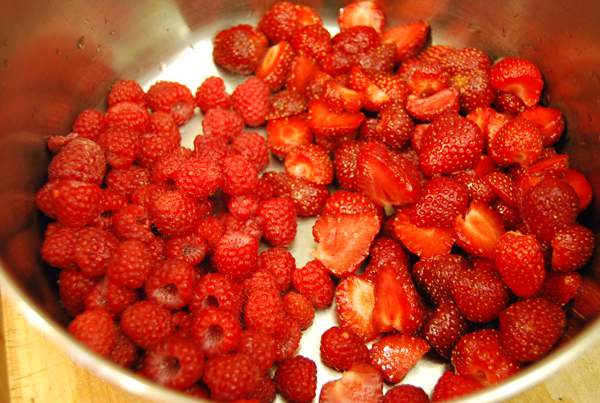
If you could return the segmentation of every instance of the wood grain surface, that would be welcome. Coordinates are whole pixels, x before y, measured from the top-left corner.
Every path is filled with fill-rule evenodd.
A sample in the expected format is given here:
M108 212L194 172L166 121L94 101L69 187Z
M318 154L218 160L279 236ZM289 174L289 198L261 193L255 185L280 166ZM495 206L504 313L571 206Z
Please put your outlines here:
M146 403L145 400L135 397L111 385L73 363L65 354L29 325L14 305L0 294L0 402L21 403L44 403L48 402L75 403ZM566 403L592 403L600 401L600 342L597 347L566 367L543 383L510 400L509 403L561 402Z

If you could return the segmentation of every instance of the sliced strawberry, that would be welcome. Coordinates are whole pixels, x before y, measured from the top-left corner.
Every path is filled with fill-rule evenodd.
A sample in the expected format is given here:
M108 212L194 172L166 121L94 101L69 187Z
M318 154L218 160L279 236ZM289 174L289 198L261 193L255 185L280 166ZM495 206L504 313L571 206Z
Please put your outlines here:
M366 90L370 85L374 84L373 77L369 74L368 74L358 67L353 66L350 71L348 76L347 83L348 87L360 92Z
M408 272L408 258L399 242L389 237L382 236L375 239L370 248L370 261L363 274L362 277L374 283L375 283L378 271L381 267L392 265L399 272Z
M413 121L404 108L397 102L393 102L383 108L380 112L380 118L375 131L372 136L365 136L365 140L375 140L383 143L394 150L401 150L408 140L415 126Z
M408 271L403 271L393 264L389 264L378 269L375 280L375 303L373 313L373 319L377 330L381 333L396 330L404 334L414 334L420 327L423 320L423 307L419 296L413 284Z
M471 120L477 124L484 134L486 147L487 148L496 134L505 124L512 119L507 114L500 113L489 107L480 107L473 110L467 115L467 119Z
M423 327L423 334L425 338L438 354L448 359L454 346L465 332L468 330L468 324L452 300L448 299L439 304L434 311L429 317Z
M331 194L331 195L327 200L323 212L324 215L370 215L377 216L379 220L381 213L372 201L363 194L340 190Z
M572 300L578 292L582 282L582 278L580 274L576 272L564 273L548 272L541 289L539 295L560 306L564 306Z
M420 179L416 167L407 160L380 143L368 142L361 145L357 159L356 174L355 181L360 190L381 206L399 206L409 203L415 202L420 190Z
M517 199L517 190L511 178L507 175L499 171L495 171L485 176L484 179L494 192L499 199L503 202L512 207L517 207L518 200Z
M326 185L332 182L333 178L333 164L327 152L322 148L315 144L305 144L294 148L289 152L285 158L284 166L287 173L291 176L304 179L319 185Z
M410 140L411 146L417 153L419 152L423 135L429 126L429 124L417 124L414 129L410 136ZM418 159L417 162L418 164Z
M301 93L285 90L284 90L272 95L269 100L270 104L269 112L266 117L267 121L298 115L306 110L307 104L305 97Z
M492 254L500 236L505 232L503 222L500 216L488 205L480 201L473 201L469 207L464 217L459 215L456 219L454 228L456 232L457 240L457 245L469 252L477 256L488 257Z
M512 230L518 228L523 221L519 211L517 207L510 206L499 200L496 200L492 205L493 208L498 214L502 219L505 229Z
M358 141L349 141L344 143L336 150L334 159L335 175L340 188L351 191L357 191L359 190L355 180L357 158L360 148L361 143Z
M573 300L572 310L575 315L585 321L595 318L600 312L600 287L594 279L584 277L578 290Z
M294 52L291 45L287 41L282 41L268 49L256 70L255 75L266 83L272 92L274 92L281 88L289 74L291 64L294 56Z
M289 76L287 77L286 88L291 91L298 92L303 94L308 84L313 78L315 74L318 70L318 66L316 62L313 58L303 55L296 55L291 63Z
M419 97L426 97L439 92L447 88L450 84L450 76L444 67L439 63L434 63L422 61L418 59L415 58L404 61L399 69L398 74L403 77L413 94Z
M489 154L496 163L502 166L506 166L517 163L523 166L528 166L537 161L542 151L542 137L537 127L528 120L521 118L517 118L505 124L494 136L489 143Z
M459 92L454 88L449 88L424 98L420 98L415 95L410 95L407 100L406 109L414 118L421 121L430 122L441 114L450 112L454 113L458 113L460 108L459 97Z
M494 102L494 107L498 112L514 116L518 115L523 112L526 108L526 106L520 98L516 95L509 93L499 92Z
M565 122L561 111L555 108L536 106L522 112L519 116L528 120L535 124L538 128L542 136L543 145L547 147L553 145L560 139L565 127Z
M465 213L469 205L469 197L467 188L463 185L452 178L441 177L437 177L432 179L425 185L421 194L415 205L415 214L413 218L415 224L422 227L431 226L446 227L453 228L456 217L461 216Z
M349 28L339 33L332 38L332 42L334 50L339 50L349 57L350 57L353 62L365 52L380 45L380 34L371 26L358 25Z
M429 32L429 25L421 20L416 22L400 25L390 29L383 33L382 40L385 43L393 43L396 48L396 61L400 62L417 55L417 54L424 46L428 38Z
M385 43L373 48L357 57L356 65L367 72L372 73L382 73L391 74L394 68L395 50L394 45Z
M382 30L385 23L385 17L383 12L376 2L364 0L359 0L351 3L342 8L339 13L338 22L341 32L356 26L365 26L372 27L376 32L380 33Z
M472 68L470 69L460 68L458 72L455 72L451 79L452 85L460 92L460 104L461 108L464 112L468 113L480 107L486 107L492 104L496 96L495 90L490 86L489 73L487 69ZM460 50L465 51L466 49Z
M298 12L296 7L288 1L281 1L273 4L263 15L258 24L258 29L267 36L272 43L277 43L283 41L289 41L298 28Z
M478 201L489 204L494 200L495 196L494 192L482 178L476 175L474 171L469 169L467 170L458 172L452 175L452 177L467 188L470 196L473 201Z
M306 119L299 117L289 117L280 119L272 120L267 123L267 141L270 151L279 157L283 158L295 147L312 143L312 132Z
M454 242L454 235L453 231L447 229L434 227L418 227L411 222L409 213L400 209L396 214L389 222L390 229L393 236L400 240L408 250L422 258L429 258L437 256L449 254Z
M530 175L541 175L547 173L558 172L566 170L569 166L569 156L566 154L556 154L549 157L541 159L537 162L527 168L526 173Z
M572 169L566 169L561 177L561 179L570 185L575 191L579 199L579 210L582 211L586 209L590 205L592 198L592 193L593 191L590 183L584 175L580 172L576 170Z
M348 112L358 112L361 108L361 94L358 92L344 86L334 79L330 79L325 86L325 91L323 96L323 100L328 103L329 106L336 110L344 110Z
M359 112L354 113L344 112L336 112L329 108L327 104L321 101L312 101L309 105L309 124L312 130L317 134L328 136L342 136L355 133L360 126L364 119L364 115Z
M430 348L427 342L420 338L402 334L384 337L374 343L370 351L371 361L374 366L378 368L387 382L394 383L400 382L406 375Z
M322 60L326 54L330 52L331 48L331 35L322 25L318 24L304 26L299 28L290 39L290 43L293 48L298 54L302 54L313 58L318 61Z
M449 400L472 393L482 388L481 384L473 379L454 374L450 371L446 371L438 380L434 388L432 396L432 402L440 402Z
M481 155L480 159L473 169L476 176L483 177L497 171L497 166L490 157L486 155Z
M373 366L366 364L355 364L349 371L345 371L340 379L328 382L324 384L321 390L319 398L319 403L345 403L350 402L373 403L380 403L383 396L383 382L380 374Z
M463 274L467 269L467 261L460 255L449 254L428 259L422 259L415 263L413 267L412 273L416 283L429 297L430 301L435 305L440 305L446 300L451 300L451 284L457 281L457 277Z
M373 80L376 85L388 94L388 95L394 102L403 107L410 92L410 90L408 86L400 76L396 75L380 73L374 73L373 76Z
M322 185L318 185L300 178L289 177L289 193L285 195L291 197L295 204L298 217L311 217L316 216L321 213L329 194L328 188Z
M530 107L538 103L544 84L540 70L530 61L516 57L506 57L495 63L491 70L491 84L497 90L516 95L521 99L526 106Z
M552 250L552 268L557 271L565 272L578 270L589 261L593 253L595 245L595 240L594 233L588 228L577 224L573 224L558 231L551 242Z
M309 6L305 5L294 5L296 13L297 22L300 26L304 26L318 24L322 24L322 21L317 11L313 8Z
M375 84L370 84L367 88L363 90L361 94L362 98L362 105L365 110L376 112L381 110L392 101L389 95Z
M340 325L351 330L364 341L369 341L375 339L378 334L375 328L373 320L373 309L375 302L375 298L374 285L368 281L352 275L342 280L336 288L335 297L335 302L337 317Z
M351 70L353 63L352 57L338 49L334 48L328 53L320 60L321 69L326 73L332 76L336 77L347 73Z

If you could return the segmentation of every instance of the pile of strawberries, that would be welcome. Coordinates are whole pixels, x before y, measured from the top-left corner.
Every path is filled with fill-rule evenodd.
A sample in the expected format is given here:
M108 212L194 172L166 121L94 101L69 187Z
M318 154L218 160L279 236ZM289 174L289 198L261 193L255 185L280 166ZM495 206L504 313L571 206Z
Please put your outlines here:
M316 311L334 305L339 324L322 333L320 351L323 364L344 374L321 389L321 402L428 402L430 398L418 386L394 386L383 396L383 383L397 384L426 353L448 359L451 365L435 386L433 401L450 399L502 381L528 363L540 359L598 308L599 288L576 272L590 259L595 245L593 232L575 221L591 202L591 184L553 148L565 128L561 111L538 105L544 83L539 69L529 60L510 56L494 63L478 48L425 47L430 26L420 21L385 29L384 14L375 2L357 1L340 10L340 33L332 37L313 8L276 2L255 26L239 25L219 32L214 41L214 62L229 72L252 76L228 95L222 78L208 77L195 92L176 82L157 82L146 92L134 81L118 80L109 92L106 112L85 109L76 119L71 135L50 137L48 147L54 155L48 169L48 182L37 192L37 207L55 222L48 224L40 255L51 266L59 269L60 299L73 318L68 331L98 354L171 388L220 401L271 402L279 392L289 402L310 402L316 397L317 369L312 359L296 355L303 330L310 326ZM296 237L298 218L316 217L314 259L299 269L288 249ZM193 150L181 146L180 129L200 108L204 133L195 137ZM283 161L284 172L265 171L271 153ZM266 126L267 137L243 128ZM259 253L259 241L269 245Z

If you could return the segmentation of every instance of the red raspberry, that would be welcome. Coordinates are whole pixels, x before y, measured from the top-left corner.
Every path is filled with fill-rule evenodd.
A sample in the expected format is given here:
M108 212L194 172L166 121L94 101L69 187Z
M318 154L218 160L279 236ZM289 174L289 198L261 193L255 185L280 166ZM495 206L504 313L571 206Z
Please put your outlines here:
M190 149L183 147L179 147L175 152L164 155L156 160L152 166L151 173L153 183L154 182L165 182L174 181L177 172L185 161L187 161L193 154Z
M173 116L169 113L163 112L156 112L152 114L148 131L140 135L140 144L139 161L142 166L149 166L159 158L164 155L171 153L180 146L181 140L181 136Z
M240 24L219 32L214 39L213 48L213 54L214 62L219 66L233 73L245 75L253 73L266 51L268 43L267 38L248 24Z
M153 223L161 234L166 235L182 235L191 232L199 221L201 212L198 203L193 199L179 191L167 191L154 200L150 207L150 214Z
M231 146L231 149L241 155L254 165L255 169L259 172L266 168L269 162L269 152L265 138L260 134L253 132L245 132L233 138Z
M84 138L75 138L64 146L60 150L53 158L48 167L48 180L52 181L61 179L66 180L74 180L97 184L101 184L106 170L106 161L101 148L94 141Z
M256 391L251 396L250 402L257 403L269 403L274 401L277 393L275 384L269 376L263 376L260 381Z
M97 216L100 211L100 207L99 202L102 196L102 190L96 185L77 181L63 180L59 180L46 184L36 195L36 203L38 208L48 216L52 218L56 218L58 222L65 226L72 227L82 227L89 223Z
M46 229L43 243L41 249L41 256L43 260L51 266L62 269L68 268L73 262L73 251L75 243L77 239L77 231L72 228L65 227L57 223L50 223Z
M249 295L256 291L262 291L269 292L275 294L279 294L279 290L277 282L273 276L269 273L264 271L260 272L256 271L249 279L244 280L243 285L243 290L245 295Z
M221 137L230 140L242 133L244 125L244 121L241 115L235 111L218 107L216 107L209 110L205 115L202 122L202 126L205 138L207 136Z
M53 135L48 138L46 144L49 151L54 154L58 152L63 147L71 141L77 138L86 138L77 134L77 133L72 132L67 135ZM92 141L96 141L95 137Z
M230 232L222 237L216 247L214 254L214 262L218 271L238 279L247 277L256 270L258 253L258 240L251 236L240 232Z
M131 80L118 80L113 83L107 97L107 103L109 107L113 106L121 102L130 102L138 104L141 106L145 106L146 101L144 92L140 85L135 81Z
M129 306L136 302L138 298L136 292L131 289L117 285L103 278L85 298L85 306L86 310L97 308L101 308L114 315L119 315Z
M116 212L112 219L114 233L121 239L125 240L132 239L136 239L142 241L147 241L153 237L149 215L147 210L142 206L134 204L130 204L123 207Z
M117 329L110 314L102 309L94 309L92 310L87 310L77 316L69 325L68 330L73 336L93 351L105 357L109 355L113 348L116 342L117 333Z
M172 314L173 334L186 339L191 338L191 333L192 315L184 310L180 310Z
M299 347L302 334L300 327L295 321L285 318L285 320L277 330L274 336L278 344L277 353L277 362L283 361L292 357L296 354Z
M231 100L230 96L226 91L225 84L222 78L213 76L205 79L196 91L195 98L196 103L203 113L206 113L209 109L217 107L227 109L231 107Z
M319 309L323 309L330 306L333 298L335 286L329 275L328 271L322 263L317 260L313 260L305 265L304 267L294 271L292 277L293 287L299 292L310 300L315 308Z
M245 354L238 353L232 354L217 356L206 361L203 380L210 390L211 398L218 401L230 401L244 398L250 395L256 391L259 385L260 379L260 372L257 364L254 358Z
M84 310L84 301L87 295L94 289L95 283L92 279L90 279L77 270L68 268L67 268L60 271L58 281L60 301L69 315L74 316L78 314Z
M98 137L104 128L104 117L103 113L95 109L86 109L79 113L72 126L72 131L76 133L81 137L95 141Z
M367 347L360 338L350 331L339 327L332 327L323 333L321 337L321 342L320 349L321 359L325 365L338 371L348 371L356 363L369 363L369 352Z
M236 350L241 336L241 325L238 317L230 311L226 309L214 308L207 308L193 318L191 329L192 338L199 346L204 354L211 357Z
M160 344L146 351L144 361L142 365L141 373L148 378L160 384L175 389L182 390L191 386L201 379L204 367L204 358L202 353L198 347L191 341L176 337L171 337Z
M263 125L270 108L269 98L270 94L269 87L260 79L256 77L251 77L237 87L232 94L232 99L235 109L239 112L247 126L257 127Z
M78 232L73 251L73 260L80 269L83 274L92 278L103 276L107 269L109 261L118 244L117 239L110 233L106 231L91 227L87 227Z
M231 215L235 218L239 220L244 221L248 219L257 215L259 206L259 198L255 195L247 194L249 195L242 195L233 197L228 200L227 205L227 209Z
M394 387L388 390L384 396L382 403L396 403L400 402L421 403L429 403L430 399L423 389L419 387L407 384L403 384Z
M117 333L117 336L115 345L109 356L110 360L120 366L125 368L129 368L137 361L138 355L138 349L136 345L119 330Z
M101 134L98 140L98 143L106 155L106 162L113 167L118 168L126 168L132 166L137 156L139 147L139 134L133 130L121 127L109 128Z
M108 189L121 194L129 198L137 189L150 183L150 174L148 170L138 166L134 165L130 167L122 169L112 169L107 175L105 181Z
M254 193L258 184L258 174L254 166L247 160L243 157L238 155L229 155L223 160L222 165L223 178L222 191L231 196L236 196L250 193Z
M158 344L167 338L172 333L172 328L171 313L166 309L160 306L153 301L144 300L136 303L127 308L123 313L121 319L121 327L126 336L142 348L148 348Z
M166 259L165 244L164 239L158 236L154 236L153 238L146 242L149 249L150 254L153 261L158 262Z
M143 286L153 264L151 253L147 245L139 240L128 240L121 243L114 252L108 266L107 275L110 281L120 285L135 289Z
M198 224L196 229L196 233L206 239L208 243L211 250L214 251L218 243L225 232L225 216L221 215L220 216L212 215L201 219Z
M174 176L175 182L178 189L192 197L199 198L205 198L211 196L217 191L221 184L221 179L222 175L220 167L216 161L206 159L190 158L183 162L177 171Z
M316 364L311 360L302 356L297 356L281 363L275 375L274 380L277 385L277 388L282 397L288 401L299 403L306 403L310 402L315 398L316 392L317 373Z
M296 322L300 327L303 330L307 329L312 324L315 314L313 305L308 299L301 294L291 291L286 294L283 299L284 308L288 316Z
M202 262L207 254L209 247L207 241L202 237L196 234L189 234L184 236L169 238L166 243L166 254L168 258L177 259L184 261L191 265L196 265Z
M286 318L282 300L278 293L266 290L256 290L248 295L244 309L244 320L247 328L253 330L261 331L270 335L274 335L278 332L285 321L290 319Z
M264 201L261 203L258 214L262 221L263 236L268 243L274 246L286 246L292 243L296 235L297 229L297 218L295 205L292 199L288 198L273 198Z
M143 133L149 128L150 122L150 116L146 109L138 104L130 102L122 102L108 108L103 120L103 124L105 128L122 127L131 129L139 133Z
M185 307L189 302L192 295L194 279L194 271L191 265L185 262L175 259L171 259L163 262L154 270L146 280L145 287L145 294L148 299L156 301L158 304L171 310L176 310Z
M284 292L288 290L291 284L292 278L292 274L296 269L296 264L293 256L287 249L280 247L276 247L265 250L258 256L258 270L268 272L273 275L278 284L280 292Z
M228 149L228 138L224 136L210 135L205 134L203 135L197 135L194 140L194 154L196 158L202 159L206 159L214 161L221 161L227 153Z
M149 88L146 97L149 107L154 111L161 111L171 113L176 123L181 126L192 118L194 114L195 104L194 98L190 90L185 86L176 82L158 81Z
M256 331L248 330L244 330L240 338L238 350L241 353L246 354L254 359L262 373L266 373L274 364L276 357L277 349L276 340L270 335Z
M239 284L231 280L228 276L218 273L209 273L200 279L195 286L189 306L190 311L196 314L200 314L203 310L211 308L218 308L230 310L237 316L241 312L242 300L242 290Z

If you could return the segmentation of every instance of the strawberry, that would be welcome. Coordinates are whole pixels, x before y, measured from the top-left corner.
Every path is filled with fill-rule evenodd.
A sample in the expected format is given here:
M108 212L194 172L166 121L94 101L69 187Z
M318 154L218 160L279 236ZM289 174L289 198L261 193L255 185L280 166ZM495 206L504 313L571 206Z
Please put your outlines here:
M340 188L351 191L358 191L358 187L355 180L357 159L361 144L359 141L349 141L344 143L336 149L334 161L335 175Z
M482 388L482 387L476 380L458 375L456 375L450 371L446 371L438 380L434 388L432 396L432 402L440 402L449 400L472 393Z
M463 336L457 344L452 353L451 361L457 374L474 379L484 386L498 383L520 370L519 364L504 353L502 349L497 331L492 329L483 329Z
M375 302L375 298L374 285L368 281L353 275L351 275L341 281L338 285L335 292L335 303L337 318L341 326L350 330L365 341L370 341L376 338L378 334L375 328L373 317L373 310Z
M365 52L357 60L356 65L367 73L382 73L391 74L394 68L395 48L393 44L389 44L384 43Z
M486 257L491 255L500 237L505 231L502 219L489 205L480 201L473 201L469 207L465 215L456 217L454 228L456 232L457 240L457 244L468 252L478 256Z
M499 329L500 341L505 352L512 358L521 362L531 362L539 359L548 353L561 336L565 327L565 312L560 308L544 298L534 298L517 302L512 305L502 312L499 317Z
M419 226L424 227L429 226L450 227L454 226L455 218L463 215L467 210L469 199L468 192L465 186L450 178L441 177L437 177L430 180L424 187L418 200L415 205L414 223Z
M507 175L499 171L495 171L487 175L483 178L501 201L512 207L517 207L518 202L517 199L517 190L511 178Z
M304 94L306 88L309 82L311 81L318 70L318 66L315 60L310 57L303 55L296 55L291 63L289 75L286 82L286 87L288 90L297 92Z
M544 85L541 73L537 67L531 61L516 57L506 57L494 64L491 70L490 76L492 85L495 89L518 96L526 106L531 107L539 102L541 91Z
M361 94L343 85L334 79L329 79L325 85L325 90L323 96L323 100L332 108L339 111L358 112L361 107Z
M440 305L446 300L451 299L451 286L453 282L457 281L457 277L465 273L467 266L466 260L460 255L449 254L428 259L422 259L415 263L412 270L413 277L416 283L427 295L433 304Z
M358 25L349 28L335 35L332 39L333 49L341 52L350 58L353 62L365 52L380 45L380 35L372 26Z
M350 402L373 403L380 403L382 398L383 390L383 383L382 378L378 371L370 365L361 363L352 366L350 370L344 372L341 378L324 384L321 390L319 398L319 403L343 403Z
M445 300L438 305L423 326L423 335L427 341L437 353L444 357L448 358L454 346L465 332L467 331L468 325L466 321L452 300Z
M517 208L509 206L503 202L498 200L493 203L492 207L497 214L501 217L505 230L511 230L517 228L523 222L519 212Z
M392 100L400 105L404 105L407 97L409 95L410 89L401 77L396 75L379 73L375 73L373 76L374 83L386 93Z
M408 258L402 246L395 240L388 237L382 236L375 239L370 248L370 259L369 264L364 272L363 276L370 281L375 282L377 273L380 268L385 266L392 265L400 272L408 272Z
M553 270L564 272L577 270L587 263L593 254L595 243L594 233L588 228L577 224L573 224L558 231L551 242L552 250L552 259L551 261Z
M267 124L267 141L270 151L280 158L286 156L295 147L303 145L309 145L312 141L312 132L306 119L293 116L293 117L271 120Z
M422 21L419 21L401 25L389 29L382 34L382 43L391 43L395 45L396 51L395 58L398 63L416 55L424 46L428 38L430 28L428 24Z
M592 188L590 183L582 173L576 170L572 169L567 169L561 174L561 179L570 185L575 191L579 199L579 210L582 211L586 209L590 205L592 198Z
M363 90L361 94L362 98L361 102L364 109L375 112L382 110L386 106L391 102L390 96L378 86L374 84L368 84L368 86Z
M398 206L415 202L420 190L420 183L418 171L414 165L398 154L388 149L385 145L375 142L368 142L361 145L357 158L355 179L357 187L365 194L381 206Z
M509 93L504 93L502 92L497 94L496 100L494 102L494 107L498 112L514 116L519 114L523 112L526 108L526 106L520 98L516 95Z
M338 20L338 22L341 32L356 26L367 26L372 28L380 34L385 23L385 17L382 10L377 3L365 0L359 0L351 3L340 9Z
M352 67L352 61L353 57L346 54L342 51L338 49L334 48L329 52L325 55L321 61L321 67L324 72L332 76L339 76L348 73Z
M579 288L578 289L573 301L572 309L575 316L585 321L595 318L600 312L600 287L595 280L589 279L584 277Z
M411 93L419 97L427 97L435 94L449 87L450 79L448 72L439 62L432 63L419 60L414 57L403 62L398 71L398 73L406 82L411 91Z
M572 300L578 292L582 282L582 278L580 274L576 272L564 273L548 272L541 289L539 295L562 307Z
M404 334L414 334L420 327L423 320L423 309L422 304L413 284L408 271L403 271L393 264L389 264L379 268L375 277L375 303L373 311L373 318L376 329L381 333L396 330Z
M324 264L331 273L339 277L345 276L355 271L368 254L369 247L380 227L380 220L371 201L361 195L349 192L339 191L330 197L325 206L322 213L313 226L313 235L318 245L313 255Z
M329 32L320 24L304 26L299 28L290 39L291 44L296 53L305 55L313 58L317 60L322 60L326 54L331 50L331 37Z
M364 136L366 140L373 140L382 142L394 150L400 150L405 145L409 138L415 127L414 122L403 107L401 107L399 103L395 102L382 107L380 114L380 119L377 125L373 136Z
M414 129L410 136L410 143L411 147L417 154L417 159L416 163L418 164L418 154L420 150L421 143L423 135L427 129L431 124L417 124Z
M419 163L422 170L426 175L431 176L438 174L446 174L473 167L478 161L483 149L484 140L481 130L472 122L455 114L444 114L434 120L423 135L419 155Z
M281 88L288 76L291 64L294 56L294 52L290 44L286 41L282 41L271 47L267 50L260 63L259 63L255 73L257 77L261 79L268 85L270 90L274 92Z
M255 71L266 50L268 43L267 39L263 34L247 24L241 24L224 30L219 32L214 40L213 47L213 56L215 63L228 71L234 73L247 75Z
M370 352L371 361L374 366L379 369L383 376L385 381L392 383L396 383L402 380L410 370L430 348L426 341L420 338L402 334L384 337L372 345Z
M498 272L501 276L503 280L515 295L522 297L529 297L536 294L540 289L544 280L545 272L542 251L539 243L533 235L524 235L518 232L507 232L497 242L494 253L494 261Z
M549 107L535 106L522 112L519 116L534 123L539 130L542 136L542 142L545 147L553 145L560 139L565 127L565 122L562 113L558 109Z
M467 115L467 119L471 120L478 125L482 132L484 132L486 148L488 148L495 135L507 122L511 120L511 117L505 114L500 113L489 107L480 107L473 110Z
M462 68L452 76L451 81L452 85L460 92L460 105L462 110L468 113L479 107L488 107L494 100L496 95L495 91L491 86L489 80L489 74L487 69L471 68L470 69ZM466 49L461 50L465 51Z
M434 227L418 227L411 221L409 212L406 210L399 210L389 222L389 225L392 235L401 241L408 250L422 258L427 258L449 254L454 242L454 236L453 231L444 228Z
M420 98L415 95L410 95L407 100L406 110L416 119L422 121L429 122L442 114L451 112L458 113L460 108L459 99L459 92L454 88L449 88L424 98Z
M307 85L305 91L306 96L309 101L320 100L324 97L326 86L332 78L332 76L322 70L318 70Z
M517 163L523 166L528 166L537 161L542 151L542 137L537 127L528 120L521 118L517 118L505 124L494 136L489 143L489 154L496 163L503 166L507 166L512 164Z
M315 134L336 137L355 133L360 126L364 119L364 115L359 112L352 113L348 112L338 112L330 109L328 105L321 101L311 101L308 106L309 114L309 125Z
M420 387L415 386L407 384L401 384L403 385L398 385L388 390L384 396L383 403L409 402L412 403L429 403L430 401L429 397L425 391Z
M304 26L316 24L322 24L322 21L317 11L313 8L309 6L305 5L295 5L297 19L297 23L301 26Z
M286 157L284 165L287 173L291 176L303 179L319 185L326 185L332 182L333 178L333 164L326 151L316 144L307 144L293 148Z

